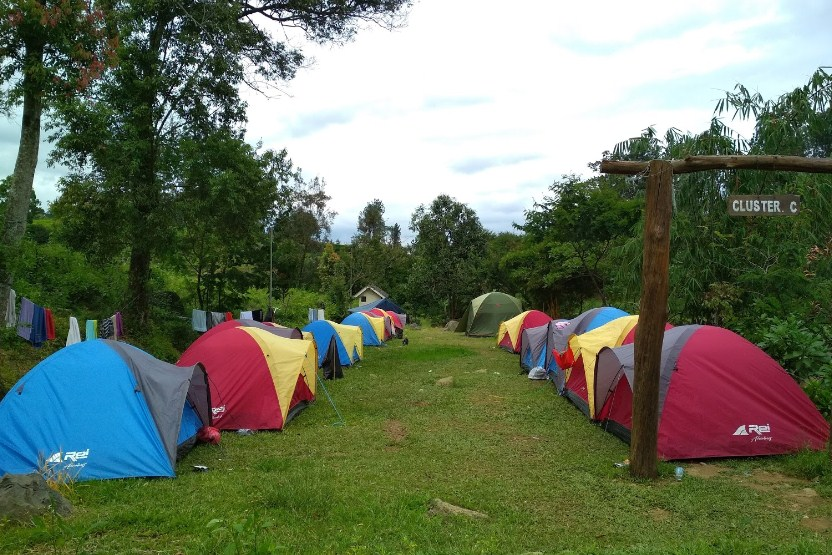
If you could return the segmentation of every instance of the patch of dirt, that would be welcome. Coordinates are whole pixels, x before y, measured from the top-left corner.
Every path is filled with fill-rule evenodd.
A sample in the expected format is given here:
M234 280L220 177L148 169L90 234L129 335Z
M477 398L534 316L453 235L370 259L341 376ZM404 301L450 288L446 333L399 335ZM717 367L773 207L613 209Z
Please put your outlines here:
M505 397L503 397L496 395L477 392L469 397L471 403L475 405L486 406L498 408L504 407L505 403L504 404Z
M407 429L402 422L395 420L387 420L384 425L384 430L389 442L393 445L397 445L403 442L407 436Z
M671 513L664 509L658 508L652 508L648 513L651 519L656 522L664 522L670 519Z
M751 489L770 496L776 507L789 509L793 511L802 511L825 504L827 501L819 495L815 489L808 487L811 482L803 479L791 477L779 473L762 470L757 470L747 476L742 477L738 480ZM824 531L832 529L832 520L824 518L812 518L804 517L803 525L817 531Z
M807 483L805 480L791 477L775 472L771 472L763 470L756 470L751 474L751 479L755 482L763 484L780 485L780 484L787 485L795 485Z
M430 406L431 403L430 403L426 401L416 401L412 403L412 404L417 407L425 407Z
M784 494L785 500L791 504L792 508L797 509L803 507L820 505L822 503L822 499L814 489L810 488L803 488L801 490Z
M698 478L707 479L713 478L723 473L725 469L715 465L703 463L691 465L686 469L686 473L690 476Z
M739 481L744 483L753 490L764 493L786 493L786 491L796 487L804 487L810 482L796 478L789 477L780 473L761 470L756 470L750 475L739 478Z
M832 530L832 519L819 517L813 518L806 518L802 519L801 524L804 527L815 532L826 532Z

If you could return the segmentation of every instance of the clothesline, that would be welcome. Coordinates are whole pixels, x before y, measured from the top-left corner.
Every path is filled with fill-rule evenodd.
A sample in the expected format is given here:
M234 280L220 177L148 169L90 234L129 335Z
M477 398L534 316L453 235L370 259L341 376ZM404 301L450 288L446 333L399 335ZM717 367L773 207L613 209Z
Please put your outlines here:
M40 347L44 341L56 339L55 333L54 318L51 310L36 304L26 297L21 297L19 318L16 311L17 305L17 293L10 288L5 320L7 327L16 327L18 335L36 347ZM87 320L85 324L85 339L89 340L97 338L118 339L124 335L123 322L121 312L117 310L112 316L98 320ZM67 337L66 346L82 341L77 317L69 316L69 332Z
M195 331L204 332L225 321L234 320L232 312L222 312L206 311L198 309L193 309L192 314L192 327ZM274 308L269 308L264 315L263 310L261 309L241 311L238 319L253 320L261 322L274 322Z

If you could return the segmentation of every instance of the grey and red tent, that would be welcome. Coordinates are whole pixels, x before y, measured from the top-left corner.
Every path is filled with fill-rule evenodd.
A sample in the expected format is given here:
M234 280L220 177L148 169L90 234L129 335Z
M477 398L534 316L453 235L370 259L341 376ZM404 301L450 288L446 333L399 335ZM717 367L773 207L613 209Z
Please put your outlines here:
M535 327L529 327L523 330L521 334L520 365L521 369L527 372L536 367L544 367L546 358L547 344L547 338L550 326L554 326L555 320ZM566 320L558 320L558 322L563 322Z
M557 374L558 366L553 355L553 349L563 353L567 348L569 339L572 335L579 335L602 326L618 318L628 316L629 313L614 307L601 307L588 310L565 322L559 321L549 328L549 334L547 338L547 351L545 363L545 368L551 372Z
M663 460L770 455L795 452L804 449L824 450L829 434L828 424L799 385L778 363L758 347L730 330L711 326L689 325L669 329L664 335L660 366L658 453ZM606 429L629 443L632 420L632 391L634 380L634 344L600 350L595 371L595 405L600 408L596 417Z

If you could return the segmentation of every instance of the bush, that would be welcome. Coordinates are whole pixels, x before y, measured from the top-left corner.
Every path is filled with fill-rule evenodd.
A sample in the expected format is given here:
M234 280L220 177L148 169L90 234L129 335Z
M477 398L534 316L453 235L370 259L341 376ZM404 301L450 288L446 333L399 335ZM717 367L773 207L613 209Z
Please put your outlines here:
M96 318L106 315L110 315L120 307L126 285L126 274L117 262L111 265L92 264L81 254L59 244L53 243L39 245L27 240L23 242L21 259L15 275L15 289L19 296L26 296L39 305L67 311L81 318Z
M292 288L287 291L283 298L275 301L275 321L282 325L290 327L304 327L308 322L308 308L317 308L325 302L324 295L320 293L301 289Z
M824 416L828 418L832 415L832 353L830 353L830 334L827 326L806 324L795 315L791 314L784 319L767 318L763 320L763 326L756 344L782 365L801 385Z
M768 318L761 334L756 344L776 360L792 375L798 380L802 382L810 378L820 377L832 375L832 359L825 329L819 326L811 328L806 325L793 314L789 314L785 319L778 319Z

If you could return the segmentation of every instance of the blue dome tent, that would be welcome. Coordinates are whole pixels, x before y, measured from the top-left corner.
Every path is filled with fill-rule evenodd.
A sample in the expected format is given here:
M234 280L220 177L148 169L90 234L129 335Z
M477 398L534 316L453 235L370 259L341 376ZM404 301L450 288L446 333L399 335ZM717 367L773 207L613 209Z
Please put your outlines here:
M363 345L368 346L381 346L383 343L383 339L378 336L369 316L363 313L352 313L342 320L341 324L361 327L363 339Z
M310 332L312 335L316 344L318 352L318 366L323 367L328 352L330 348L330 344L334 342L334 347L341 366L349 366L357 362L360 358L359 354L354 346L352 353L349 353L337 329L338 324L325 320L318 320L309 323L301 330L304 332Z
M181 368L159 360L134 346L114 341L97 339L73 344L44 359L17 382L0 403L0 475L39 472L48 477L61 476L75 480L109 479L131 477L173 477L177 455L196 443L197 432L211 421L209 388L202 364Z

